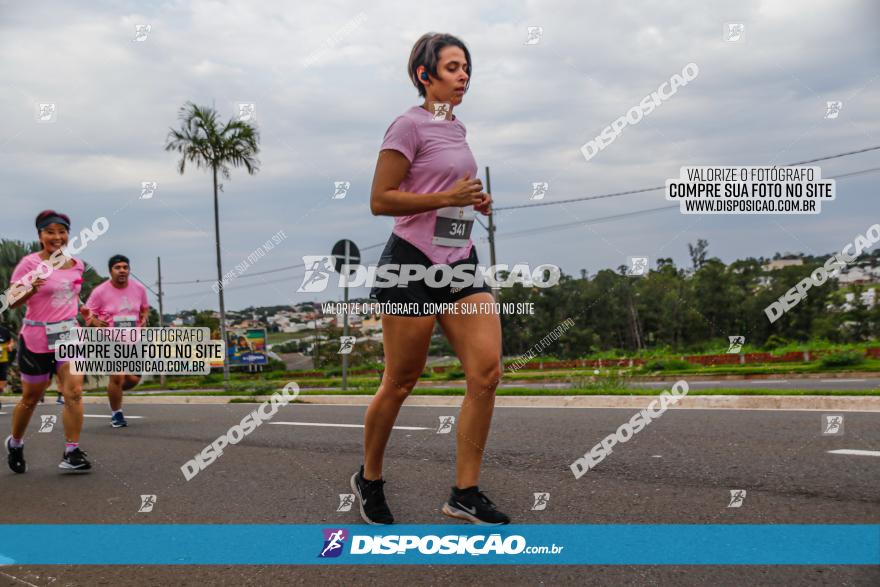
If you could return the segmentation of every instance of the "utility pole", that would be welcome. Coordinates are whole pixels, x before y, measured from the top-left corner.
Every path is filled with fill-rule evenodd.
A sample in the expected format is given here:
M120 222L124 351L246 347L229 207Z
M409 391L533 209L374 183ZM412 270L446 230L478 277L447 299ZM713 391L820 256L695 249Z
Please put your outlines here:
M495 237L494 213L488 214L488 234L490 253L490 263L493 268L496 264ZM486 193L491 196L491 183L489 166L485 166L486 180ZM499 293L499 289L496 287L492 287L492 293L494 302L498 303ZM499 359L501 372L504 373L504 364L503 349Z
M161 258L157 256L158 284L159 314L159 328L164 327L163 308L163 295L162 286L161 263ZM164 386L166 383L166 378L165 374L160 374L160 385Z
M490 253L490 265L496 266L495 235L494 214L488 214L488 233ZM486 193L491 196L491 189L490 170L488 166L485 167L486 179ZM498 300L498 289L493 286L492 291L493 298L497 302Z

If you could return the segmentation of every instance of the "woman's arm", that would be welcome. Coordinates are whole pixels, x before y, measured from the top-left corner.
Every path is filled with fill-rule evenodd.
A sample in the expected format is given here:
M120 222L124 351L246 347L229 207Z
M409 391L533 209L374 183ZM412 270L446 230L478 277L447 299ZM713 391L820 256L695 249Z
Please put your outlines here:
M31 283L31 289L26 293L22 295L18 295L15 300L9 303L9 309L15 309L25 305L30 298L37 293L40 287L45 284L45 279L37 277ZM10 291L10 296L15 295L16 291ZM20 291L20 289L14 287L10 289Z
M461 178L450 190L428 194L418 194L400 191L399 186L409 170L411 163L401 152L389 149L380 151L372 186L370 206L373 215L398 216L411 215L451 206L481 205L488 196L482 192L482 184L479 179Z

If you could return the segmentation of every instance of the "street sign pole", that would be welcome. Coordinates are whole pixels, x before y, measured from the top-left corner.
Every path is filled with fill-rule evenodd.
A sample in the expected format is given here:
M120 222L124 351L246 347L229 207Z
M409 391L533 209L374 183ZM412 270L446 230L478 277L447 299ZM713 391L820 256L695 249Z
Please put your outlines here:
M334 263L335 270L343 276L344 292L343 331L343 337L340 346L340 354L342 354L342 389L347 391L347 379L349 359L348 355L353 349L353 345L348 345L349 329L348 311L349 295L349 280L351 273L348 266L360 264L360 252L356 244L346 238L335 243L331 253Z

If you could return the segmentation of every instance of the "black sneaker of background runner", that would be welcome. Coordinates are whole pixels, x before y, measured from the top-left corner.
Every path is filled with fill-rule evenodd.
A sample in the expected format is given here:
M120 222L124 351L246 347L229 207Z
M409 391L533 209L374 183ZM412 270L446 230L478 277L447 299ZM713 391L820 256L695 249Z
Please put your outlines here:
M26 472L27 466L23 456L23 445L19 447L11 447L9 442L13 439L11 435L6 438L5 444L8 455L8 464L10 469L17 474L21 474Z
M453 486L451 496L442 508L442 513L450 517L466 520L474 524L489 525L499 525L511 523L509 517L496 509L495 504L476 486L461 490Z
M353 476L350 483L352 490L359 499L359 506L362 519L369 524L392 524L394 520L386 501L383 488L385 481L381 479L369 481L363 478L363 465Z
M91 464L85 457L87 453L84 452L77 447L71 451L64 454L62 462L59 464L59 468L67 470L85 471L91 469Z

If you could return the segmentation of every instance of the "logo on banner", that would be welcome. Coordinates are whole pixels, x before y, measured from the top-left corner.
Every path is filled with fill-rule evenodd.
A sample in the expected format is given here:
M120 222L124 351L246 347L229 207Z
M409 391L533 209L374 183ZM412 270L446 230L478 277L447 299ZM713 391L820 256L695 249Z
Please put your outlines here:
M323 548L318 557L321 558L333 558L342 555L345 540L348 538L348 531L344 529L323 529L324 539Z

